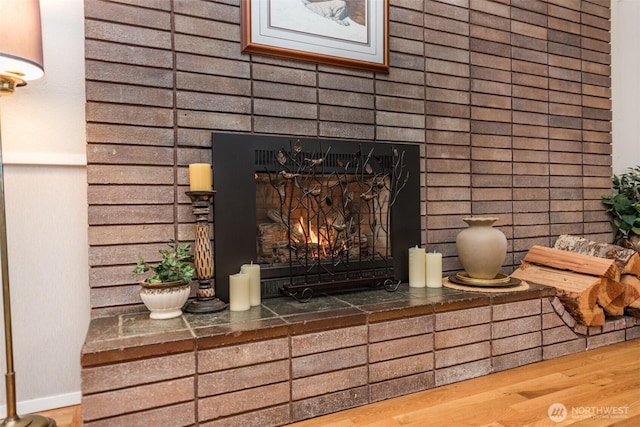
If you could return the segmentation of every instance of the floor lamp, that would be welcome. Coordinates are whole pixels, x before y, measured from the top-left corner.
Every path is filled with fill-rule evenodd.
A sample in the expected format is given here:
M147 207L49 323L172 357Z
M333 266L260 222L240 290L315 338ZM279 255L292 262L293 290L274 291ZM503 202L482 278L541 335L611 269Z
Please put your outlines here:
M0 96L12 95L16 87L25 86L27 81L42 77L44 73L39 0L0 0ZM17 416L15 377L13 362L13 348L8 260L4 190L4 177L1 138L0 134L0 259L2 271L4 322L4 332L7 370L5 376L7 416L0 426L13 427L56 427L55 421L49 418L37 415Z

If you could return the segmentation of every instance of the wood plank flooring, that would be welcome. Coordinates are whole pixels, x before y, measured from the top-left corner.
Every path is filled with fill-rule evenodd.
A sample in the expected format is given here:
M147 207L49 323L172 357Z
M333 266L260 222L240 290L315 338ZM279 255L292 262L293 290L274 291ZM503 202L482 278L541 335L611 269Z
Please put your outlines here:
M640 425L640 339L529 365L498 373L341 412L293 424L290 427L357 427L490 426L494 427L527 426L605 426L628 427ZM82 427L79 405L40 413L56 420L58 427ZM555 422L547 415L552 404L563 404L566 412L555 411L558 420L564 415L564 421Z
M82 427L81 412L81 406L79 405L65 407L37 413L39 414L48 417L56 421L57 427Z

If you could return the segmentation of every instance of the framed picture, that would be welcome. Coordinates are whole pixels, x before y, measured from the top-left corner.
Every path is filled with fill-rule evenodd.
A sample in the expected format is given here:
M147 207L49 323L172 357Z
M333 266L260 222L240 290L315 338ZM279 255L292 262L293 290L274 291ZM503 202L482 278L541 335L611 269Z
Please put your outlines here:
M242 52L261 54L310 62L328 64L386 73L388 72L388 0L241 0L241 32Z

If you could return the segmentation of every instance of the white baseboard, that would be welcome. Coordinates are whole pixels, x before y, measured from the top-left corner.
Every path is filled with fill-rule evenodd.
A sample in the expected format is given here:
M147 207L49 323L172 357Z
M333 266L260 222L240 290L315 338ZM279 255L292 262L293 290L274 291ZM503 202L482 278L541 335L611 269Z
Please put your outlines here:
M47 410L69 406L76 405L81 403L81 391L76 392L51 396L25 401L17 402L17 409L18 415L25 415ZM0 410L1 420L6 417L7 405L1 405Z

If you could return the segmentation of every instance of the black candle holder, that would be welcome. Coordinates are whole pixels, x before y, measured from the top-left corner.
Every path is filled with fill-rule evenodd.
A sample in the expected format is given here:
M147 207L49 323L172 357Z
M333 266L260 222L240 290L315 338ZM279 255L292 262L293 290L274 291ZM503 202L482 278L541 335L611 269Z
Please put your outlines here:
M186 191L192 202L192 210L196 220L195 233L194 260L194 264L199 283L196 293L196 299L191 301L185 309L186 312L195 313L210 313L224 310L228 305L215 296L215 288L211 285L211 280L213 276L213 261L212 248L209 233L209 226L208 222L215 191Z

